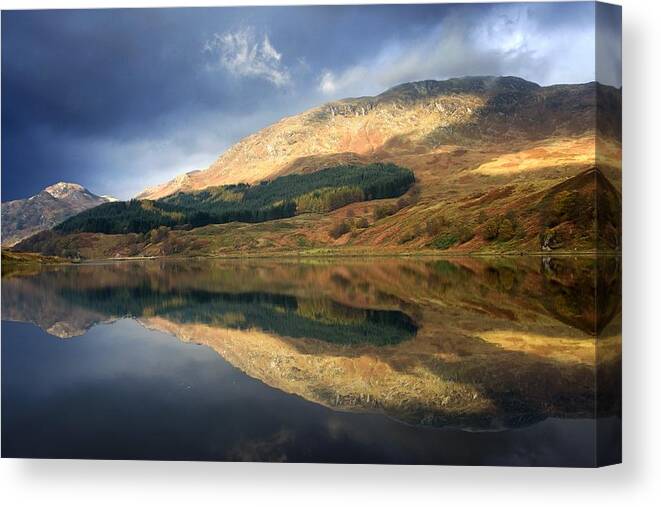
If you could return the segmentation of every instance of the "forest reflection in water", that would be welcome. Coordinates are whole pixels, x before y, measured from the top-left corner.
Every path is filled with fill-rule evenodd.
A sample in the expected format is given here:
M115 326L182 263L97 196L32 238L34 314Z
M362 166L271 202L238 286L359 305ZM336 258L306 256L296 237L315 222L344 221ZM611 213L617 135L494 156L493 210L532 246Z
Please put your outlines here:
M480 431L527 427L549 418L576 419L620 416L621 309L620 259L616 257L506 258L463 258L419 260L403 259L274 261L177 260L104 263L61 267L30 275L2 278L2 320L29 322L59 338L79 337L98 324L130 317L149 330L169 333L183 342L205 345L244 374L268 386L338 412L382 414L414 426Z

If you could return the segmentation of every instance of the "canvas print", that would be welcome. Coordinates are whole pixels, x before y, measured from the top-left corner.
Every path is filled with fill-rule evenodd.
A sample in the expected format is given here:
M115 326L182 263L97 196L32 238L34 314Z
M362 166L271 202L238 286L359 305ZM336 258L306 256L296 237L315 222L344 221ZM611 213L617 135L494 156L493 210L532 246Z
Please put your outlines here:
M596 467L621 461L621 99L621 7L597 2L565 2L2 11L2 457L7 458L54 458Z

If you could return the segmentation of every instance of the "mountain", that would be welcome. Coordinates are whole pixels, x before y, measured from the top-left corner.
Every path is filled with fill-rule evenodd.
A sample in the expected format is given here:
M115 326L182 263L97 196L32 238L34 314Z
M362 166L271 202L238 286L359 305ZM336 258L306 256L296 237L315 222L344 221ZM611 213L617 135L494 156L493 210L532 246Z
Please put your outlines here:
M19 251L87 258L175 255L226 255L348 252L353 255L450 252L454 253L617 252L621 243L621 90L596 83L543 86L514 77L468 77L437 81L425 81L402 84L373 97L351 98L332 102L282 120L251 135L231 147L207 169L188 173L140 194L133 205L107 207L53 231L44 232L16 245ZM317 175L333 170L346 182L357 176L356 172L375 165L396 167L413 172L413 184L387 196L371 198L352 187L341 189L341 205L309 206L310 201L325 201L332 187L310 188L307 196L290 193L287 178ZM255 202L287 207L280 214L263 208L245 210L249 196ZM222 214L221 210L249 211L259 218ZM269 189L288 188L277 200L268 201Z
M80 185L73 183L59 182L45 188L37 194L29 198L10 201L2 203L2 246L11 246L36 233L49 229L68 218L86 210L107 202L117 201L113 198L108 196L97 196Z
M137 198L155 199L180 191L197 190L211 186L239 183L251 183L293 172L303 172L337 164L389 160L400 163L404 157L414 166L413 157L443 152L449 146L512 145L543 140L553 136L572 137L595 129L597 109L597 93L601 95L600 105L605 107L598 122L604 126L608 136L618 138L620 134L620 122L616 119L621 98L617 90L592 83L543 87L516 77L488 77L457 78L443 81L423 81L399 85L373 97L350 98L326 104L297 115L285 118L236 143L223 154L206 170L187 173L161 185L144 190Z

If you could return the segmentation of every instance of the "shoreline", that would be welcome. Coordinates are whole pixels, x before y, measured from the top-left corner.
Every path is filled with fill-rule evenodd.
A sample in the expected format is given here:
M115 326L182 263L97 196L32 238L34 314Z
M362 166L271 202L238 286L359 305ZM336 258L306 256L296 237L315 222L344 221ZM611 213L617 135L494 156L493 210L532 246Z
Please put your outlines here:
M469 252L464 253L423 251L415 252L380 252L376 253L331 251L311 252L300 251L296 252L262 252L190 256L167 255L155 256L112 257L75 260L63 258L54 259L43 256L43 261L37 262L33 259L22 261L12 261L21 264L38 264L42 266L81 265L116 262L130 262L160 260L248 260L255 259L274 260L339 259L375 258L386 259L428 259L475 258L531 258L550 257L563 258L578 257L582 258L621 257L623 252L607 251L590 251L570 252L566 251L550 252ZM41 254L21 252L31 257L37 257ZM2 249L6 252L12 251Z

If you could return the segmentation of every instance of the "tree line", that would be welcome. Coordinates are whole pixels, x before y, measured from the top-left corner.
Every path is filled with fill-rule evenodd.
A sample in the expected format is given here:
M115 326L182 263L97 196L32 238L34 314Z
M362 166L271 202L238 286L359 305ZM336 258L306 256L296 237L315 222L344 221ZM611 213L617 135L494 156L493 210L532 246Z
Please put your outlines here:
M253 223L291 217L298 213L330 211L354 202L401 196L414 183L414 175L410 170L388 163L376 163L363 166L345 165L328 168L312 173L287 175L253 185L243 184L219 186L193 192L180 192L155 201L147 200L136 200L106 203L81 213L56 226L55 230L63 233L92 232L111 234L144 233L161 227L178 228L192 228L235 221Z

